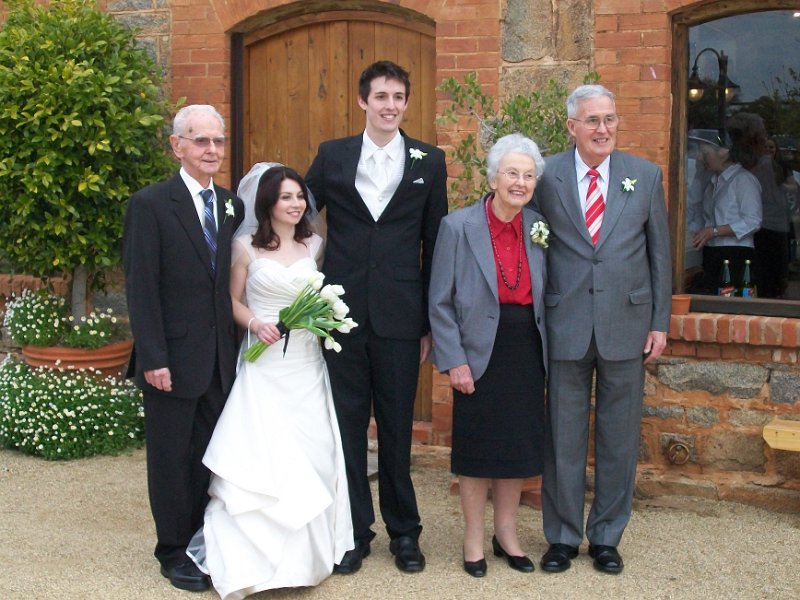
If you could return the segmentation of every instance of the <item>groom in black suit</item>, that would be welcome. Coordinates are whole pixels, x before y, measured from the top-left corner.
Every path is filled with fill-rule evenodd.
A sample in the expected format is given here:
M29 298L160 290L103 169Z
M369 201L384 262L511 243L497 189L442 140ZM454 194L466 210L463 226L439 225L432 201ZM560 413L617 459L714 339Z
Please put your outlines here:
M326 353L346 464L356 549L347 552L335 572L355 573L370 550L375 517L367 474L367 432L372 411L376 419L379 447L379 502L397 567L404 572L421 572L426 562L417 542L422 529L410 472L410 452L414 402L420 362L426 360L431 344L426 306L432 256L440 220L447 212L445 159L442 150L408 137L399 127L408 102L410 86L408 72L390 61L379 61L366 68L359 79L358 105L365 111L366 127L363 134L322 143L305 179L319 210L327 207L327 244L323 270L328 280L344 286L351 315L360 327L339 338L343 351Z
M176 587L194 592L209 588L209 580L185 554L187 543L202 525L210 474L201 461L234 379L237 341L229 288L229 272L232 234L243 218L243 203L227 190L213 184L212 176L218 172L224 156L224 122L218 112L209 105L190 105L176 114L170 139L173 151L181 164L180 172L169 180L151 185L133 194L126 213L123 253L128 307L134 340L135 377L144 397L149 497L157 534L155 554L161 565L161 572Z

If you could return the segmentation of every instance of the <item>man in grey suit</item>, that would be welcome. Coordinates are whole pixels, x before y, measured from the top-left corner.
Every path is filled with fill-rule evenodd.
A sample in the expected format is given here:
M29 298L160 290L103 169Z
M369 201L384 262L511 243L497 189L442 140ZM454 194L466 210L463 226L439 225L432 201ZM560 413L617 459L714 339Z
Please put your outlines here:
M592 385L595 378L595 493L585 530L595 568L606 573L621 573L624 564L617 548L630 516L638 453L645 364L655 361L665 349L670 313L671 279L670 247L661 171L654 163L615 150L618 121L614 95L601 85L578 86L567 100L567 126L576 143L575 149L551 157L532 200L549 222L553 236L548 255L548 283L545 294L546 320L549 341L548 430L542 499L544 532L550 546L540 562L544 571L559 572L568 569L583 539L584 499Z

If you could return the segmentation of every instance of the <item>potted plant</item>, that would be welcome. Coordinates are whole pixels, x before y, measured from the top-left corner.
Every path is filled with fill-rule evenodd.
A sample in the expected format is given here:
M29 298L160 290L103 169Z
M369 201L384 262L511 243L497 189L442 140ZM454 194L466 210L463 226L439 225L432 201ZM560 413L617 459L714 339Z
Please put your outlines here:
M92 311L86 316L77 319L69 313L65 299L54 294L45 288L34 291L27 289L7 303L3 323L13 341L21 347L26 362L31 366L42 366L69 370L82 369L94 369L106 375L120 375L129 357L132 345L126 329L109 308L104 311Z
M133 191L165 176L174 168L166 151L166 117L175 109L164 97L159 66L145 49L138 47L132 31L97 9L93 0L62 0L39 6L34 0L4 0L10 11L0 31L0 226L0 256L16 270L44 278L64 272L71 281L70 313L78 320L88 315L87 295L90 290L105 288L105 272L119 263L125 204Z

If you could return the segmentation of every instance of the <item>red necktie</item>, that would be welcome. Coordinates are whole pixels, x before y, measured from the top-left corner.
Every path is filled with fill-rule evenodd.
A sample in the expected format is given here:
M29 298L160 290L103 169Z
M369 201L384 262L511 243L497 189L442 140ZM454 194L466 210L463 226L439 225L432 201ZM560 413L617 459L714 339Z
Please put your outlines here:
M585 216L586 220L586 224L593 242L596 246L598 239L603 218L604 204L604 199L600 190L598 183L599 172L594 169L589 169L587 174L591 177L587 193L586 211Z

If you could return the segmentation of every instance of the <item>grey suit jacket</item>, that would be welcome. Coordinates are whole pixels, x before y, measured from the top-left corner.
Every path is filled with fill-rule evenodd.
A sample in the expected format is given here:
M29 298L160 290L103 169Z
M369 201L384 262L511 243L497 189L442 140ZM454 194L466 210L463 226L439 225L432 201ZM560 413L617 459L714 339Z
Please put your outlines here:
M429 316L433 339L433 361L441 373L459 365L468 364L474 380L478 380L486 370L494 346L500 312L496 267L483 200L455 212L442 219L434 252L429 297ZM544 322L543 290L547 280L545 249L532 242L529 233L534 222L544 220L541 214L527 206L522 212L524 240L532 286L535 320L542 338L545 368L547 364L547 335Z
M671 261L669 236L661 170L652 162L618 151L612 152L606 206L597 247L593 245L586 226L578 191L574 148L548 159L546 169L535 190L533 202L550 224L552 237L548 255L548 280L545 299L550 356L551 360L578 360L586 354L594 330L599 355L608 360L629 360L641 355L649 331L669 331L671 288ZM622 182L626 177L636 181L633 191L622 191Z

